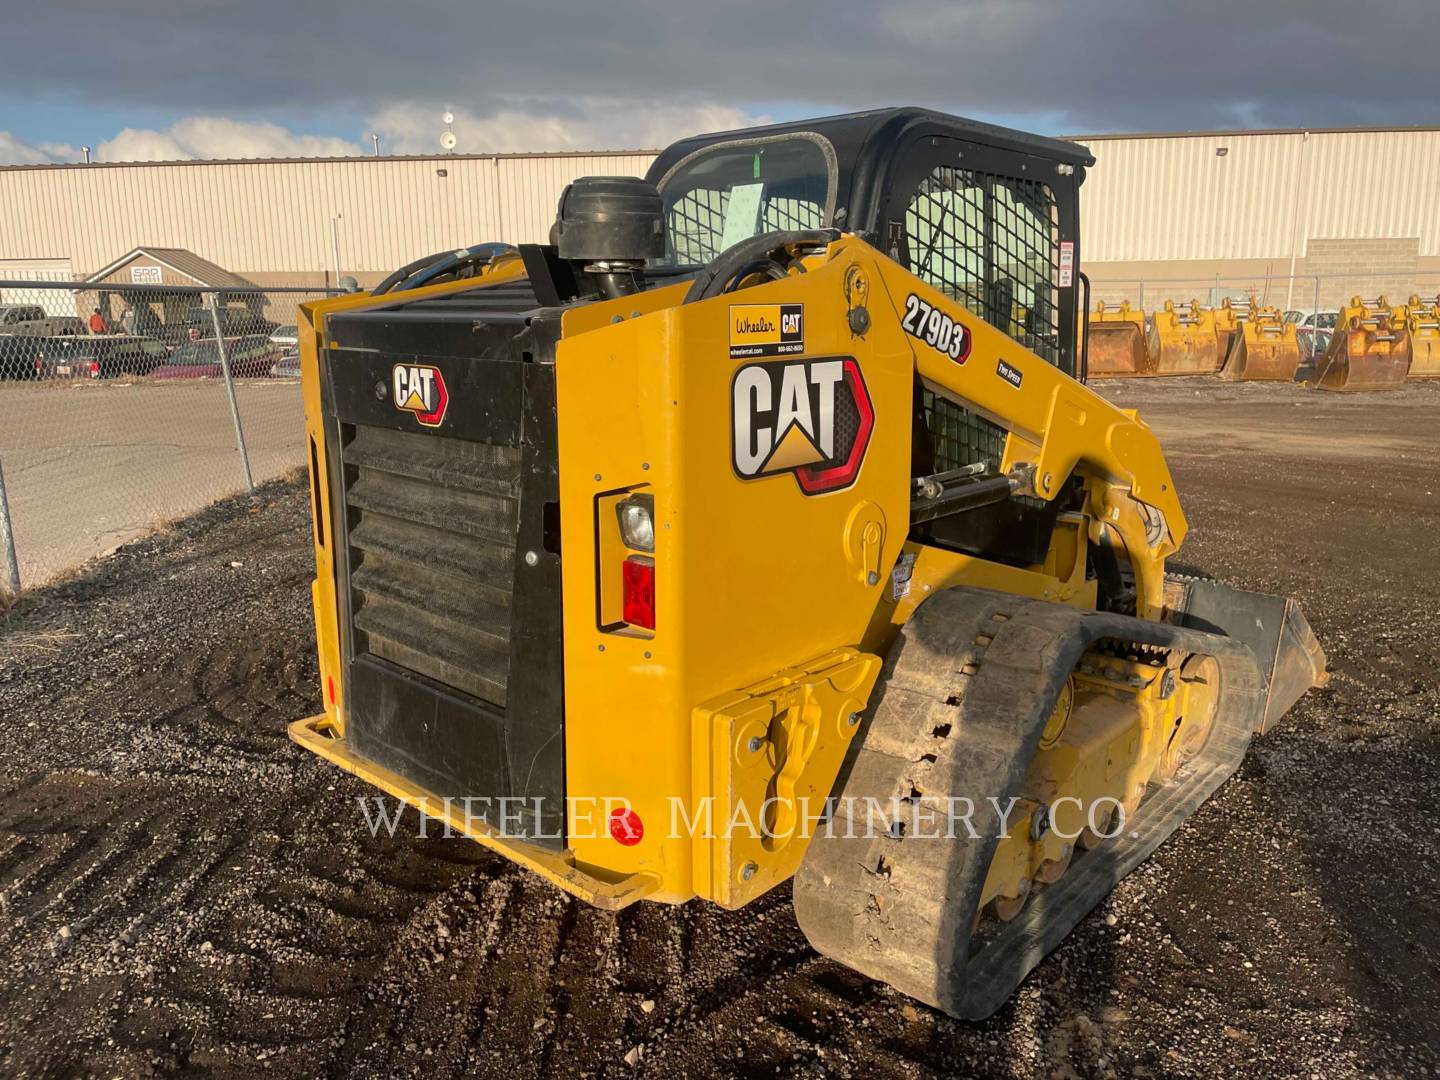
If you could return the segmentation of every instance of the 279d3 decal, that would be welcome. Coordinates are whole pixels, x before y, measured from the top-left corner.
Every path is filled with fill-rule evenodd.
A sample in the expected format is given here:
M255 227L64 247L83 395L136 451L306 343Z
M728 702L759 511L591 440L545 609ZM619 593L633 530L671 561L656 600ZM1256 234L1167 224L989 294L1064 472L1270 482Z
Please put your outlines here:
M959 364L963 364L968 360L971 349L971 336L968 327L911 292L907 297L902 325L906 332Z
M857 360L844 357L755 363L739 367L732 381L732 463L736 474L747 481L791 473L802 491L809 496L839 490L852 485L859 473L874 425L874 409Z

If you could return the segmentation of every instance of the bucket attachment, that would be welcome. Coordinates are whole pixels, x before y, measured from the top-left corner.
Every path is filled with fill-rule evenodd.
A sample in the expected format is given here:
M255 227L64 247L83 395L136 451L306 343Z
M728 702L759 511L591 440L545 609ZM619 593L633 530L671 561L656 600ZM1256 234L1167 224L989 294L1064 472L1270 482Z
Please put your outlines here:
M1235 338L1238 336L1240 328L1238 313L1231 299L1226 296L1218 307L1211 309L1214 327L1218 360L1216 369L1217 373L1227 360Z
M1155 369L1155 375L1215 374L1219 370L1223 356L1217 338L1215 313L1202 307L1194 299L1187 305L1177 308L1172 300L1166 300L1163 311L1156 313L1154 324L1158 347Z
M1255 731L1263 733L1310 689L1327 683L1326 657L1297 602L1289 598L1238 589L1218 582L1171 575L1166 578L1165 592L1167 620L1192 629L1221 634L1245 643L1256 657L1266 704Z
M1295 325L1284 321L1278 308L1261 305L1252 297L1237 310L1240 318L1239 332L1235 334L1221 374L1222 378L1233 381L1293 381L1301 359Z
M1131 308L1128 301L1122 301L1118 308L1111 309L1102 300L1088 316L1088 375L1093 378L1128 377L1155 375L1154 357L1147 337L1145 316L1142 310Z
M1410 333L1412 357L1408 378L1417 379L1440 378L1440 295L1425 302L1419 296L1411 295L1407 309L1395 309L1405 311L1405 321Z
M1357 296L1340 311L1330 343L1324 354L1317 358L1305 381L1313 388L1335 391L1393 390L1403 383L1411 367L1411 340L1409 328L1403 323L1396 325L1392 320L1392 312L1384 297L1366 301Z

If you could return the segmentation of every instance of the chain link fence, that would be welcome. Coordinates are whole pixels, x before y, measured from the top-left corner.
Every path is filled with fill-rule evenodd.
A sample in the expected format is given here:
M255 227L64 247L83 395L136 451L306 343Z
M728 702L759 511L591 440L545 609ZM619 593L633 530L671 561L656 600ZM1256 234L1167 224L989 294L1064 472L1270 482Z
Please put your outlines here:
M297 305L323 297L327 291L298 289L224 289L0 280L0 560L0 593L35 587L92 558L164 527L166 523L303 465L304 426L298 364Z
M0 599L44 582L182 516L303 465L304 430L295 324L297 305L335 292L294 288L205 288L147 284L0 280ZM1125 301L1151 315L1165 304L1215 306L1228 299L1277 307L1297 324L1302 354L1324 350L1335 310L1356 294L1403 306L1413 294L1432 304L1440 292L1440 272L1397 274L1116 279L1095 276L1090 299L1112 306Z

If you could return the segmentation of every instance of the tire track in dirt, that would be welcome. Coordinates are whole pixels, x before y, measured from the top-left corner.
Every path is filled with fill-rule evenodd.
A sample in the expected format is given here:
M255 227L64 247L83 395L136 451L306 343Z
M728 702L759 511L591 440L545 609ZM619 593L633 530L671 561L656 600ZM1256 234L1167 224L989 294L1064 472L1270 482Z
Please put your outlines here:
M961 1025L813 955L796 926L783 887L738 913L699 904L594 912L464 840L421 836L410 812L393 835L370 835L354 801L374 792L288 743L284 725L319 708L308 592L311 556L305 490L277 486L217 508L98 565L88 577L29 600L0 630L0 910L0 1069L9 1074L143 1075L150 1070L293 1076L767 1075L889 1077L944 1075L1416 1075L1440 1061L1433 937L1440 925L1424 876L1440 857L1427 814L1440 790L1440 682L1430 661L1440 597L1423 567L1438 515L1416 492L1436 488L1436 468L1407 461L1377 474L1372 457L1328 461L1322 472L1292 453L1259 470L1240 455L1210 455L1193 439L1175 461L1194 532L1185 556L1226 579L1300 594L1340 674L1256 746L1244 770L1059 949L994 1019ZM1224 425L1228 404L1155 392L1159 434L1168 408L1195 425ZM1391 418L1380 403L1345 420L1408 438L1415 412ZM6 648L12 634L73 634L57 652ZM1311 796L1329 787L1349 799L1339 819Z

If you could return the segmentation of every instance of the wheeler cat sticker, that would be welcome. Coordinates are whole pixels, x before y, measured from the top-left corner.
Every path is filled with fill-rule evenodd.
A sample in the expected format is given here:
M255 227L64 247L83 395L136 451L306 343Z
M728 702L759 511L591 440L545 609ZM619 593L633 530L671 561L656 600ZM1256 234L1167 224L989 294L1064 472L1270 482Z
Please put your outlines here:
M804 305L797 303L781 304L730 304L729 352L732 359L798 354L804 352Z
M958 364L963 364L968 360L971 349L971 336L968 327L912 293L907 296L902 324L907 333L947 356Z
M393 369L392 378L393 402L399 410L411 412L422 426L439 427L443 421L448 405L448 395L443 376L440 370L434 366L413 364L396 364Z
M840 490L853 484L859 473L874 425L874 409L859 366L853 357L746 364L736 371L732 383L732 465L737 476L748 481L792 473L802 492L809 496Z

